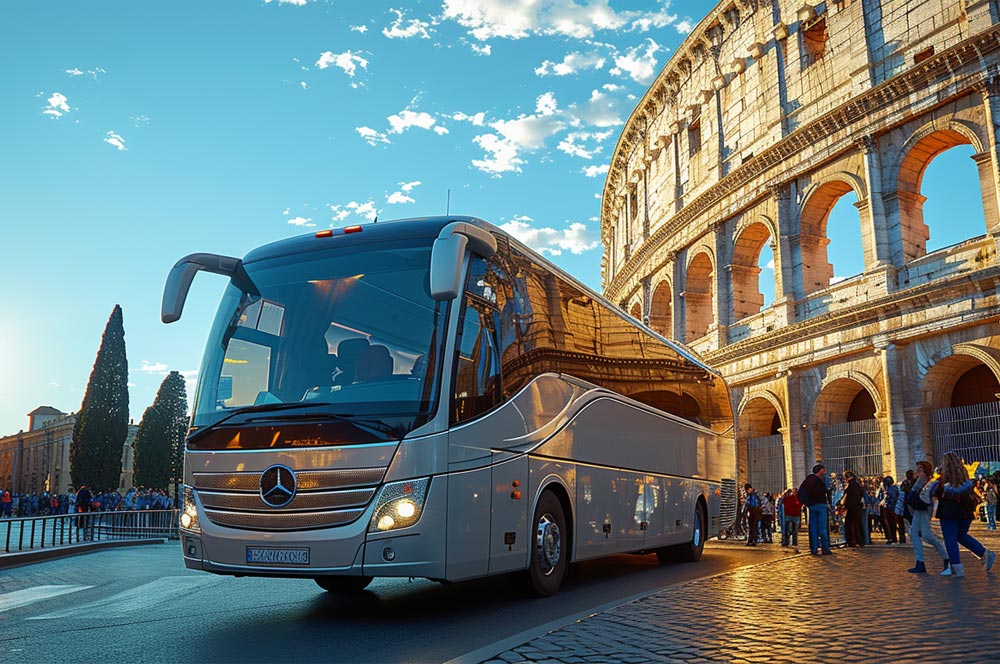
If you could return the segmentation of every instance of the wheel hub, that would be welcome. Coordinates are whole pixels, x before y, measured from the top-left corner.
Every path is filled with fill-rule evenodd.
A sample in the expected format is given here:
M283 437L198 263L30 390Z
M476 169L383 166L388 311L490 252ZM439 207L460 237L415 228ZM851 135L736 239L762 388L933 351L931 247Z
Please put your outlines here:
M545 514L539 519L536 532L536 553L542 573L546 575L551 574L558 565L561 559L561 534L558 526L549 514Z

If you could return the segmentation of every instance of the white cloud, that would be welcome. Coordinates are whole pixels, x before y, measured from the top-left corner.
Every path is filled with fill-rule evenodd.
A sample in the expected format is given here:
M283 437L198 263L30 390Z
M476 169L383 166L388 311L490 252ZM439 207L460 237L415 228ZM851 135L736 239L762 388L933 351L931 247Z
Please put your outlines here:
M111 145L121 151L128 151L125 145L125 141L122 136L113 131L108 131L103 141Z
M368 26L364 25L359 25L355 26L351 26L349 30L363 34L365 34L368 30Z
M513 2L506 0L443 0L443 19L455 21L466 28L473 37L481 41L496 37L514 39L519 39L534 35L557 35L578 38L589 38L599 31L646 31L672 24L677 16L667 13L669 2L662 0L658 9L651 11L616 11L609 6L609 0L541 0Z
M573 52L564 56L563 60L558 63L546 60L538 67L534 71L537 76L564 76L576 73L585 69L592 69L599 70L603 68L605 63L605 58L596 53L584 54L577 52Z
M551 91L539 96L536 101L536 113L545 116L554 114L558 109L558 105L554 95Z
M84 72L78 68L76 68L69 70L65 70L65 74L66 73L72 76L79 76L84 74Z
M105 74L106 70L100 67L96 67L93 69L89 69L85 71L75 66L74 68L65 70L65 73L71 76L81 76L85 74L90 75L95 81L100 74Z
M450 117L457 121L467 121L476 126L484 126L485 112L479 112L473 115L468 115L461 112L457 112Z
M196 388L198 376L198 370L183 370L178 372L184 378L186 390L188 394L192 394Z
M430 129L435 123L435 118L426 112L416 112L407 108L396 114L391 115L387 119L390 124L389 133L401 134L411 127L417 127L425 129Z
M362 126L355 129L356 132L370 145L374 146L378 144L390 144L391 141L385 134L366 126Z
M342 53L336 54L329 51L323 52L315 64L319 69L328 69L331 65L339 68L352 79L355 77L359 68L367 71L368 60L359 53L355 53L349 50ZM351 87L356 88L364 84L359 82L353 82Z
M482 171L495 176L505 172L521 172L520 166L525 162L518 155L518 146L512 141L499 137L494 134L487 134L474 137L473 141L489 154L486 158L472 161L472 165Z
M773 258L772 257L767 263L764 268L764 269L769 270L773 272L775 268L775 263Z
M688 19L685 19L677 23L675 27L678 33L684 34L689 33L694 29L694 23Z
M317 224L312 223L312 218L305 218L300 216L296 216L295 218L289 219L287 223L294 226L303 227L313 227Z
M54 92L47 100L48 104L43 109L42 113L56 119L71 111L72 110L69 104L66 96L58 92Z
M279 5L287 4L295 6L305 6L309 0L277 0ZM274 0L265 0L265 4L269 4Z
M480 45L472 42L467 42L474 54L482 56L490 56L492 52L492 48L490 44L484 44Z
M440 125L433 127L433 131L439 135L444 135L450 133L448 129L443 126Z
M615 67L610 70L613 75L622 76L626 75L636 82L644 84L649 83L655 75L657 62L656 53L664 49L651 38L646 38L645 43L626 50L625 55L618 55L614 57Z
M142 366L138 369L142 372L160 374L165 374L169 366L161 362L150 362L147 360L142 360Z
M555 256L561 255L566 250L576 255L597 248L599 241L592 228L581 222L571 223L567 228L559 229L548 227L532 227L533 218L525 216L517 216L499 227L539 253Z
M612 93L622 91L626 89L625 86L620 85L612 83L608 83L603 85L602 84L602 89Z
M377 213L377 211L374 201L370 200L363 203L352 201L346 204L327 204L333 214L331 219L335 222L340 222L345 220L352 215L362 218L365 221L371 221Z
M616 126L622 123L618 108L619 104L617 100L604 94L597 90L593 90L588 101L582 105L570 105L570 111L573 125L585 124L597 127L607 127Z
M609 164L604 164L602 165L593 165L585 167L582 172L588 177L594 178L607 173L609 169ZM599 194L597 198L601 198Z
M399 204L414 203L415 199L402 192L398 191L390 194L386 199L387 203L392 205Z
M578 131L568 133L558 145L557 149L569 155L579 157L585 159L592 159L595 154L600 153L602 149L601 144L611 135L612 131L598 132L582 132Z
M135 116L130 116L129 120L130 120L135 127L145 126L150 123L150 117L143 115L137 115Z
M308 89L308 85L306 81L300 81L300 87L305 90L306 89Z
M403 192L408 192L412 191L415 187L419 186L423 183L420 181L413 181L409 182L400 182L399 185Z
M428 29L431 25L427 22L413 19L404 22L404 13L396 9L388 10L396 14L396 19L390 26L382 30L383 35L390 39L420 37L426 39L431 38Z

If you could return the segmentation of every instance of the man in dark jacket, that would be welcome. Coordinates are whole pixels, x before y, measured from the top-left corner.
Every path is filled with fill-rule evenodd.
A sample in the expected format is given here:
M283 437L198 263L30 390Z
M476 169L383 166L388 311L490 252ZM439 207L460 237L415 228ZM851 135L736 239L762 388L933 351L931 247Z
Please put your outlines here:
M803 503L808 507L810 551L812 555L818 555L821 549L823 555L833 555L830 546L825 476L825 466L820 463L813 466L813 471L802 483L799 490L804 499Z
M744 488L746 492L746 500L744 506L744 511L748 519L748 530L749 532L746 546L756 546L759 534L758 526L762 516L762 504L760 496L759 497L751 484L747 483Z
M848 548L864 547L865 540L862 529L862 515L864 507L864 492L853 470L847 470L844 475L848 482L842 500L843 505L846 510L845 532Z

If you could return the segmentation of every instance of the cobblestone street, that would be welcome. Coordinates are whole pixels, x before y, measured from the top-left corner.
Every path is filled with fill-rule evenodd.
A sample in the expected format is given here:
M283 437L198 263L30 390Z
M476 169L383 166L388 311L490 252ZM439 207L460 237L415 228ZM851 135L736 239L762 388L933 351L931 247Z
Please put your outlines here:
M858 550L836 549L833 557L811 556L805 553L673 587L643 599L585 618L497 655L488 663L543 662L548 664L682 662L996 662L1000 657L1000 641L996 628L999 565L987 574L974 556L962 549L967 578L940 577L940 562L930 549L926 550L929 574L909 574L906 570L914 564L911 545L877 545ZM992 550L1000 547L1000 538L977 523L970 532Z

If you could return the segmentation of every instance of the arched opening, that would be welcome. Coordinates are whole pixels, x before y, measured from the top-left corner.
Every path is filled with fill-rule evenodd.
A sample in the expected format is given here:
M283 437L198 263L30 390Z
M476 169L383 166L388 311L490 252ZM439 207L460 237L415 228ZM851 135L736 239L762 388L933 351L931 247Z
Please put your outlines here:
M662 335L669 338L673 338L672 298L671 285L666 281L661 281L654 290L652 295L649 318L649 326Z
M703 424L701 406L695 398L687 394L668 391L647 391L628 395L634 399L640 401L660 410L693 422Z
M684 297L685 307L685 341L690 342L706 335L714 319L713 289L714 269L711 260L707 252L701 251L690 262L687 272Z
M634 302L629 312L631 317L641 322L642 316L641 306L639 302Z
M897 190L902 245L904 261L909 262L930 252L985 233L985 218L979 170L972 158L976 150L967 136L952 129L943 129L929 134L915 143L900 163Z
M864 272L864 257L859 210L854 205L857 201L857 195L847 181L833 180L820 186L808 197L802 210L801 218L800 249L802 261L802 287L805 295L822 290L843 279Z
M740 233L734 244L731 273L733 301L733 319L738 320L758 313L765 305L765 297L761 287L761 276L763 272L760 262L765 248L770 252L771 232L765 224L758 222L750 225ZM773 301L773 255L772 253L771 288L771 301Z
M758 397L750 400L739 416L740 431L738 443L740 474L760 492L776 494L787 488L788 481L786 473L785 452L781 427L781 417L773 403L766 398Z
M938 405L930 413L934 455L937 460L946 452L954 452L968 462L983 462L1000 466L1000 402L996 396L1000 391L1000 384L994 369L975 357L960 352L942 360L930 370L924 380L925 393L931 405Z
M881 476L883 469L883 459L880 421L877 417L877 402L875 396L861 382L847 377L835 379L823 388L814 407L814 418L819 425L821 459L830 473L840 477L848 468L863 477Z

